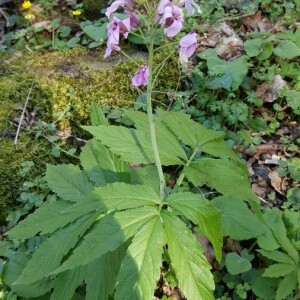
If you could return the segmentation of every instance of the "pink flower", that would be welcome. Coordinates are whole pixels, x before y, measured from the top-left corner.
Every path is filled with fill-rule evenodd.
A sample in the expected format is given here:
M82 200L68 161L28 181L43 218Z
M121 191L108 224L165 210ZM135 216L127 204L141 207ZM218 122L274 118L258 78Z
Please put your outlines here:
M125 7L127 11L133 11L134 4L132 0L116 0L118 1L114 1L107 9L105 13L105 15L109 18L111 14L117 10L120 6L123 7Z
M142 86L146 86L148 82L149 74L149 65L142 67L138 69L134 76L132 77L131 82L133 86L137 87Z
M182 38L179 43L179 49L180 57L187 59L191 57L195 51L197 47L197 36L199 36L195 33L189 33Z
M105 58L109 56L113 50L118 50L119 48L119 43L120 35L122 35L126 38L127 38L130 28L130 18L128 18L124 20L123 21L115 17L114 17L110 23L108 24L107 31L108 38L107 43L107 48L104 56Z
M174 37L180 31L183 26L184 18L183 14L182 9L177 6L173 5L169 5L165 7L164 12L161 18L159 23L165 26L164 33L169 37Z
M160 20L164 13L165 9L167 6L171 6L172 4L170 0L161 0L158 6L155 17L155 23L156 23Z

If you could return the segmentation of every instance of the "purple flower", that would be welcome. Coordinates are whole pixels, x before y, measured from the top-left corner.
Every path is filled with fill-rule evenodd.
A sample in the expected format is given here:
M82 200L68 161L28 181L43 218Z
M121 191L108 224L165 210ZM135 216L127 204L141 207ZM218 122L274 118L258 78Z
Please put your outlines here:
M167 6L171 6L172 4L170 0L161 0L158 6L155 17L155 23L156 23L160 20L164 13L165 9Z
M149 72L149 65L142 67L138 69L134 76L132 77L131 82L133 86L137 87L142 86L146 86L148 82Z
M185 58L186 60L192 56L195 51L197 47L197 36L199 36L195 33L189 33L182 38L179 43L179 49L180 57Z
M117 10L120 6L123 7L124 7L128 10L126 11L133 11L134 4L132 0L116 0L118 1L114 1L107 9L105 13L105 15L109 18L111 14Z
M164 12L159 23L165 26L165 31L164 29L165 34L169 37L174 37L181 29L183 25L184 19L182 9L177 6L173 5L169 5L165 7Z
M130 15L130 25L132 28L136 28L140 26L140 21L136 13L135 12L131 12Z
M119 48L119 43L120 35L122 35L126 38L127 38L129 30L130 30L130 18L128 18L124 20L123 21L115 17L114 17L110 23L108 24L107 31L108 38L107 43L107 48L104 56L105 58L109 56L113 50L118 50Z
M179 3L179 5L183 5L184 4L189 16L192 16L194 14L195 10L199 13L201 13L201 11L200 7L197 3L196 4L194 0L180 0Z

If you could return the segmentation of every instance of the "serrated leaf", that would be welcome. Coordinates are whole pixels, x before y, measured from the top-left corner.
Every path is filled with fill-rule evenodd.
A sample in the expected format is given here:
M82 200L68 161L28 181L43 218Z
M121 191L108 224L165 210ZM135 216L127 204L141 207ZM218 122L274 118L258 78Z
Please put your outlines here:
M300 56L300 47L297 46L294 42L286 40L278 44L276 48L274 50L274 54L281 57L289 59L291 59L295 57Z
M269 251L264 250L260 249L258 250L256 250L264 256L274 261L288 264L295 265L295 263L291 257L284 253L277 250Z
M113 183L111 184L107 184L106 186L97 188L95 189L94 193L109 210L120 209L118 210L145 206L155 206L160 203L160 198L158 194L154 190L147 186L143 185L134 185L123 183Z
M93 185L89 181L87 176L82 172L78 166L73 165L69 164L70 165L47 165L46 176L46 180L49 187L63 199L69 201L75 202L79 200L83 199L90 194L93 189Z
M132 184L142 184L151 188L158 194L160 193L159 187L160 185L158 172L156 167L151 165L150 165L142 167L132 168L131 173L131 180Z
M26 285L13 284L20 275L30 259L30 254L21 251L17 251L9 257L4 266L3 279L6 285L8 285L13 292L18 294L20 297L31 298L38 297L43 295L47 293L52 287L52 282L45 280L41 280L35 283Z
M179 283L179 287L187 299L208 300L213 300L214 298L212 291L214 288L214 282L212 274L210 271L211 267L207 261L203 253L203 250L196 238L181 220L172 215L168 212L164 211L161 215L163 220L163 225L168 245L168 252L171 259L171 263Z
M131 244L127 250L126 256L123 260L117 280L118 282L116 289L115 300L152 299L156 285L156 281L159 279L162 260L163 245L162 226L159 216L155 217L140 229L133 239Z
M105 116L102 110L97 104L95 101L93 101L91 107L91 123L93 126L102 125L109 126L108 121Z
M125 162L123 168L119 169L120 163L115 164L116 159L112 153L103 145L99 141L92 139L86 143L81 152L80 157L81 164L86 172L95 183L99 186L103 186L109 183L120 181L125 177L117 172L125 171L129 172L129 166L127 162L125 167Z
M94 260L100 257L109 251L114 251L130 238L132 236L157 213L157 209L148 209L140 208L142 209L129 210L124 213L117 213L113 216L110 214L105 216L96 222L93 227L80 243L75 249L69 259L64 262L61 267L51 273L56 274L66 270L73 269L81 265L85 265ZM85 254L89 252L89 256Z
M70 300L72 299L76 289L82 282L86 271L85 267L79 267L73 270L69 270L58 275L54 282L54 289L51 295L51 296L50 300Z
M22 221L15 227L11 229L8 233L9 236L14 239L27 239L32 237L39 233L42 234L51 233L58 229L63 227L77 219L82 216L82 212L78 211L72 213L66 214L61 214L62 211L70 207L70 203L65 201L58 201L54 202L48 202L44 204L33 213L28 216L27 218Z
M169 150L167 151L175 157L178 157L184 160L188 160L186 154L179 142L177 138L169 128L159 119L155 116L154 120L156 136L157 145L160 152L167 148ZM148 136L150 141L150 130L148 118L147 114L141 112L135 111L126 111L126 115L134 122L135 126L138 131L143 133Z
M194 223L198 225L202 233L207 236L213 245L215 251L215 255L218 261L220 261L222 257L222 248L223 240L221 222L221 216L219 211L207 200L199 195L191 193L185 192L171 194L165 200L165 202L177 210Z
M275 300L280 300L287 299L287 298L291 293L292 295L293 290L297 288L297 276L296 271L289 274L282 280L281 281L276 292L276 296Z
M272 231L275 237L281 246L288 254L294 261L297 265L299 262L299 254L291 242L287 237L287 233L284 222L283 223L282 217L282 213L277 210L273 209L272 211L270 210L264 213L264 219L268 226Z
M217 197L212 200L212 202L221 212L222 227L224 236L228 236L233 239L240 240L245 240L257 237L265 233L266 230L264 224L258 219L256 215L252 213L244 202L239 199L232 197Z
M244 273L250 270L252 266L250 262L248 260L241 257L235 253L227 253L225 261L226 267L228 271L231 275L235 275L239 274Z
M105 300L109 299L109 295L112 295L115 287L117 275L119 271L122 259L123 259L126 251L126 245L122 245L122 246L113 252L109 252L105 254L100 258L93 261L88 265L85 278L86 286L86 300Z
M262 276L267 277L273 278L273 277L277 278L278 277L282 277L296 270L297 267L294 265L287 264L283 263L277 263L279 264L274 264L268 267L264 272Z
M99 140L106 146L114 153L119 155L120 159L128 162L143 163L149 164L155 162L154 156L149 136L139 132L135 129L131 129L120 126L109 126L109 127L98 125L100 126L83 126L83 129L87 130ZM181 165L183 164L180 159L176 156L170 154L168 145L164 143L163 147L161 146L159 150L161 161L163 165Z
M186 175L189 181L191 181L195 186L202 185L206 183L213 187L225 196L231 196L235 197L239 199L248 200L252 200L257 202L257 198L250 188L247 169L246 170L245 166L225 159L214 159L204 158L199 161L191 163L189 166L185 167L183 171Z
M230 158L234 160L238 160L238 156L236 154L223 139L224 133L215 131L207 128L202 125L191 120L189 115L184 114L179 112L166 112L160 111L161 118L163 123L165 123L176 136L187 145L189 145L194 150L198 149L211 155L223 158Z
M16 283L19 284L27 284L35 282L47 276L54 270L59 266L63 258L76 244L81 236L89 229L96 219L98 214L92 214L94 215L85 216L79 219L74 223L56 232L46 240L41 245L34 253L30 261L28 262L21 275L18 279ZM43 268L40 266L43 265Z

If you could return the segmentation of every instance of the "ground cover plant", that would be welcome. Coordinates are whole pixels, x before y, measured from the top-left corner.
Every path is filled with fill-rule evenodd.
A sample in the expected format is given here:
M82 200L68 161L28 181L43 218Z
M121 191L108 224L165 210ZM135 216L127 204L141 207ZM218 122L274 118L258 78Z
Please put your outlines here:
M86 133L84 140L76 137L82 147L69 149L61 145L54 124L37 123L35 129L36 136L45 135L51 144L52 155L69 155L70 160L61 165L47 165L45 176L29 177L35 167L32 161L22 162L20 175L28 179L21 188L20 198L23 208L9 214L6 232L0 244L2 298L8 299L172 299L296 299L299 292L299 160L297 156L298 76L299 27L292 25L289 30L278 33L257 30L251 26L267 26L260 15L261 11L272 19L284 14L284 23L291 8L299 9L295 1L281 5L258 0L251 7L253 14L229 23L221 21L221 30L201 23L198 5L192 1L177 3L162 1L158 3L133 3L129 1L115 1L106 11L107 19L85 23L90 36L94 36L95 44L86 43L91 49L104 43L97 36L104 33L108 35L105 57L125 50L121 42L125 38L149 52L148 62L133 61L137 71L129 80L139 93L133 108L106 110L93 103L90 124L81 127ZM178 55L183 77L176 90L160 90L158 75L168 61L168 55L162 61L154 62L153 57L162 50L172 56ZM213 3L208 1L201 6L205 15L215 22L221 16L235 20L236 9L245 14L247 3ZM53 23L54 43L45 46L55 50L64 49L67 41L60 33L67 30L57 14ZM71 18L78 18L84 13L84 6L77 5L71 13ZM241 38L235 34L235 26L247 32ZM22 7L27 14L32 2L25 1ZM273 150L273 139L281 146ZM24 46L33 44L30 40L22 42ZM252 176L251 186L249 180L249 170Z

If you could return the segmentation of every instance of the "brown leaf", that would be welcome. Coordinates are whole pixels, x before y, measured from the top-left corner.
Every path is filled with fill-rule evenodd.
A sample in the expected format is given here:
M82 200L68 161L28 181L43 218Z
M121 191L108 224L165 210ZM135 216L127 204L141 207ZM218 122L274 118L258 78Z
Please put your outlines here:
M281 188L282 186L282 179L281 179L276 171L271 171L270 173L269 171L268 177L269 177L271 181L271 185L273 186L275 190L281 194L282 194Z
M268 81L258 86L256 92L257 96L265 102L273 102L279 98L278 91L280 89L284 87L286 83L282 78L280 75L275 75L272 81Z

